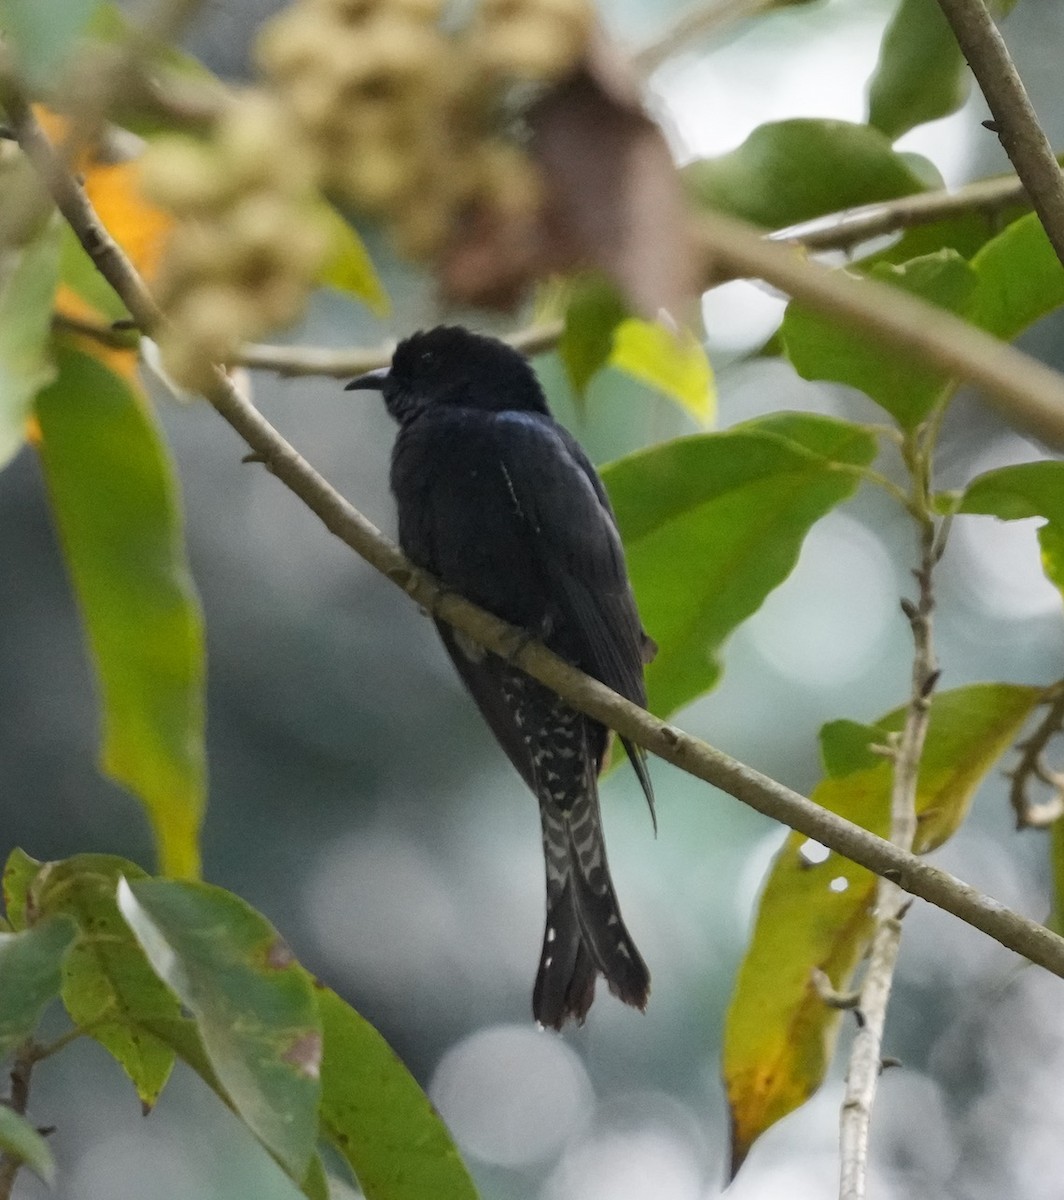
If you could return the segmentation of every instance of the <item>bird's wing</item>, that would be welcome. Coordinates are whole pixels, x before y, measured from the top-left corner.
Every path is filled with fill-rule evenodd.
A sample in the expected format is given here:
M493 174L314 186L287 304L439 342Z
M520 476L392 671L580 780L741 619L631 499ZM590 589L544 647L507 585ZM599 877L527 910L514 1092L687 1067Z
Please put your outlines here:
M574 441L554 421L537 415L504 413L498 417L499 433L495 445L497 463L522 529L526 551L556 611L550 614L553 626L546 640L583 669L637 703L644 703L641 627L614 518L593 469Z
M623 549L611 507L598 476L577 443L555 422L539 415L503 413L497 419L501 431L496 443L497 459L512 500L522 520L528 550L555 608L546 641L570 661L637 704L646 705L643 668L650 642L643 631L628 578ZM641 750L623 742L653 810L652 792Z

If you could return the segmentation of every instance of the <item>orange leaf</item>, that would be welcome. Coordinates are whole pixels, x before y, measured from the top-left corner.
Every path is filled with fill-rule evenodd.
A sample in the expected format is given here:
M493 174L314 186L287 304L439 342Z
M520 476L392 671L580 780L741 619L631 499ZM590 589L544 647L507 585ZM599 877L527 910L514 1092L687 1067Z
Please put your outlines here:
M129 257L142 276L150 283L156 277L166 241L175 223L172 215L147 201L139 188L141 148L115 161L114 147L93 146L77 154L75 165L82 177L86 193L103 224ZM66 118L37 105L35 113L46 134L57 146L61 147L70 126Z
M171 214L149 203L139 189L140 164L138 159L114 164L99 163L89 167L84 176L86 192L102 222L129 257L141 275L150 283L156 278L167 240L175 222Z

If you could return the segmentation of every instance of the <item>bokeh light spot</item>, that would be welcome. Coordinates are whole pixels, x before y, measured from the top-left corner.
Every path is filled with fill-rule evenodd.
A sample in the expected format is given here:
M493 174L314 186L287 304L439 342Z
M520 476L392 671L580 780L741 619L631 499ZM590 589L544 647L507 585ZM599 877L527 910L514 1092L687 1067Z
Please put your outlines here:
M592 1089L582 1062L562 1040L529 1027L513 1025L480 1030L452 1046L440 1061L428 1091L463 1151L488 1163L512 1168L529 1165L557 1155L566 1141L581 1128L593 1105Z

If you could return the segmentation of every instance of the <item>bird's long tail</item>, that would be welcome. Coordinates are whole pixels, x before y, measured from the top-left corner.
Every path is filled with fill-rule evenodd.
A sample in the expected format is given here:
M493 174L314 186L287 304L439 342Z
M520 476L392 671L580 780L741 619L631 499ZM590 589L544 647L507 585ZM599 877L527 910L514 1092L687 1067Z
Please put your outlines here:
M538 754L537 792L540 803L547 886L547 921L533 1000L534 1016L541 1025L560 1029L569 1018L582 1022L593 1000L596 978L601 973L612 992L627 1004L644 1010L649 994L649 972L624 923L609 872L599 810L596 763L591 755L574 745L565 746L564 736ZM566 712L575 741L583 741L584 718L570 710ZM569 749L576 751L570 759L562 758Z

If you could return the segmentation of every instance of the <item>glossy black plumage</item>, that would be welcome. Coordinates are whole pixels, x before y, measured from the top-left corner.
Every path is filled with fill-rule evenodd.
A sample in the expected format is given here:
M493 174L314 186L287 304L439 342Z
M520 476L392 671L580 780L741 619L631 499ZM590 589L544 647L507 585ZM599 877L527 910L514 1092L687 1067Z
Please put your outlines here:
M379 389L400 427L393 452L391 482L398 506L400 543L411 560L469 599L545 641L558 654L635 702L645 704L643 665L654 647L640 625L612 512L600 480L578 444L551 416L534 374L522 356L503 343L451 326L414 335L398 346L390 369L363 377L348 386ZM645 1007L650 976L621 918L607 863L599 816L597 780L608 745L608 731L506 662L438 623L445 647L493 733L540 803L547 878L547 924L532 1006L538 1022L559 1029L569 1017L582 1021L592 1001L597 973L628 1004ZM652 808L652 793L643 755L625 744Z

